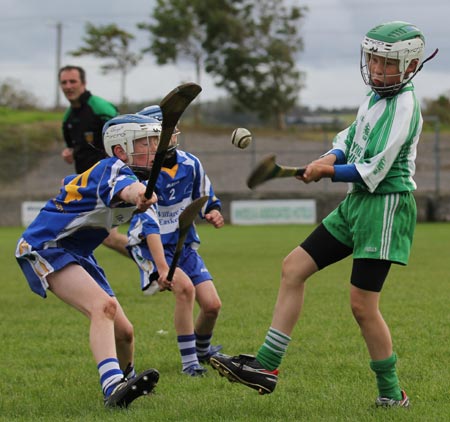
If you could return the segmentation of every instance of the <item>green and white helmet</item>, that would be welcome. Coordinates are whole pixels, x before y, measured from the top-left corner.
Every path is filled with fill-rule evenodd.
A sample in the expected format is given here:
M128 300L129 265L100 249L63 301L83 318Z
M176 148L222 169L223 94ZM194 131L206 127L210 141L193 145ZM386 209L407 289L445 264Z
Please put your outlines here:
M364 38L361 45L361 58L360 63L361 73L364 81L371 89L382 97L391 97L397 94L416 74L420 70L423 60L425 41L423 34L419 28L412 24L401 21L393 21L376 26L369 31ZM373 83L370 73L369 64L372 55L380 56L389 59L394 59L399 61L399 70L400 82L394 85L390 85L380 86ZM412 60L417 60L416 70L412 73L405 73Z

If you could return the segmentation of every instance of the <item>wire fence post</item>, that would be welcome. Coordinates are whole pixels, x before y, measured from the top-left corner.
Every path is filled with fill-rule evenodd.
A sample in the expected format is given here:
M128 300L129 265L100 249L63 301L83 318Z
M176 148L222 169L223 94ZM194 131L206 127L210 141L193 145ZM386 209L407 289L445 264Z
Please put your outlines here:
M440 184L441 159L440 136L440 121L438 116L433 115L425 117L425 121L434 122L434 143L433 147L434 161L434 189L435 197L439 197L441 189Z

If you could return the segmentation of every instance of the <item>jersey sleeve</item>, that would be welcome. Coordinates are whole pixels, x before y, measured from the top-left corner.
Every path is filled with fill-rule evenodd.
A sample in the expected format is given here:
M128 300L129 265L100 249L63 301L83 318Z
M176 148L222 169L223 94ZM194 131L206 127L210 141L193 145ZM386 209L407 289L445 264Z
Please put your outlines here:
M103 160L100 163L109 161L112 162L104 167L98 187L100 197L107 207L113 207L121 203L117 200L119 192L128 186L138 181L138 179L127 165L115 157Z
M337 134L333 140L333 149L324 154L325 155L332 153L333 150L338 150L342 152L345 157L347 157L350 146L355 135L356 127L356 120L348 127L342 131Z
M137 214L134 215L130 223L130 226L128 232L129 245L132 246L145 242L148 235L155 234L160 234L160 228L156 205L152 205L146 212Z
M116 107L111 103L100 97L92 95L88 101L90 106L95 114L99 118L104 122L105 122L118 115L118 111Z
M70 109L67 109L65 112L63 119L62 126L61 125L62 133L63 137L67 147L69 148L73 148L73 144L69 131L67 127L66 122L68 118L70 113Z

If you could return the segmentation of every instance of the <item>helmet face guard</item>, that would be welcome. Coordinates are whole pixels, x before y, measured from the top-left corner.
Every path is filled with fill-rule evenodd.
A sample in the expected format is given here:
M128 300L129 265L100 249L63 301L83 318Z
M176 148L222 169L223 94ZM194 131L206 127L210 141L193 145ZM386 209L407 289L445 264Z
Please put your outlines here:
M150 150L151 144L154 140L151 138L156 138L156 146L162 129L161 124L158 120L149 117L133 114L117 116L105 123L103 129L103 140L106 153L111 157L114 156L114 147L119 144L127 155L127 163L132 169L137 171L145 169L147 170L151 168L151 164L149 161L146 166L136 166L134 158L138 155L143 154L151 155ZM148 151L137 153L135 150L135 141L143 138L148 140Z
M360 69L363 80L375 92L382 97L391 97L397 94L417 73L421 67L424 50L424 37L420 30L415 26L405 22L396 21L380 25L374 28L367 33L361 44ZM375 55L384 62L385 68L389 61L395 60L398 64L398 75L386 75L386 68L383 79L385 84L375 83L371 71L371 62ZM387 76L392 77L397 77L398 82L393 84L386 82ZM416 65L412 72L407 72L408 68L413 61Z

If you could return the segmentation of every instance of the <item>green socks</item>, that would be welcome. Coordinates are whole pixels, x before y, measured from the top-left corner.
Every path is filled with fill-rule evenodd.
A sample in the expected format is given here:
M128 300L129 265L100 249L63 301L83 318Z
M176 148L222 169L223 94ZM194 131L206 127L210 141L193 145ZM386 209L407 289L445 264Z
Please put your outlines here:
M389 358L383 360L370 362L370 367L375 373L380 397L384 397L389 398L396 400L401 400L402 396L398 378L396 371L395 365L397 361L397 356L394 352Z
M287 350L287 347L291 339L290 337L275 329L270 327L267 333L264 343L260 348L257 353L256 358L261 364L265 368L269 370L275 370L280 366L282 358Z
M370 367L375 373L380 397L390 398L394 400L401 400L402 396L396 369L397 356L394 352L389 358L382 360L370 362ZM268 331L264 342L257 352L256 358L263 367L271 371L277 369L280 365L283 357L286 351L291 338L280 331L270 327Z

